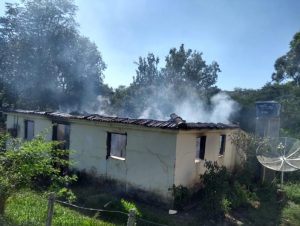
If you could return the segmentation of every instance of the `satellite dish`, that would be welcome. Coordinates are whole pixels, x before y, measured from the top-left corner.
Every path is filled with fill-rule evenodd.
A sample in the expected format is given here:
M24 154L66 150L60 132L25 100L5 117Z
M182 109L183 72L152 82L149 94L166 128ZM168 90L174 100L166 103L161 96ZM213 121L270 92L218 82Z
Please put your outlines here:
M276 138L267 138L262 141L258 147L256 155L258 160L264 167L277 171L282 172L281 177L281 183L283 183L283 172L290 172L295 171L300 169L300 140L294 138L286 137L278 137Z

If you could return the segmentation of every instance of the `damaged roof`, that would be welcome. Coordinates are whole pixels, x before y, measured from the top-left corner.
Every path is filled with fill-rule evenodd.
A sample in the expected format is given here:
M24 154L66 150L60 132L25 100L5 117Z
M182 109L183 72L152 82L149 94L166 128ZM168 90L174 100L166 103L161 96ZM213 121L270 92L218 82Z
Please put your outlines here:
M171 114L171 119L166 121L157 120L149 119L136 119L130 118L114 117L104 116L96 114L84 115L79 115L57 112L36 111L28 110L5 110L4 113L15 113L44 116L50 118L54 120L63 120L74 119L92 121L108 123L128 124L132 125L136 125L145 127L167 129L181 129L185 130L202 129L235 129L240 127L234 124L212 123L205 123L199 122L193 123L187 122L175 114Z

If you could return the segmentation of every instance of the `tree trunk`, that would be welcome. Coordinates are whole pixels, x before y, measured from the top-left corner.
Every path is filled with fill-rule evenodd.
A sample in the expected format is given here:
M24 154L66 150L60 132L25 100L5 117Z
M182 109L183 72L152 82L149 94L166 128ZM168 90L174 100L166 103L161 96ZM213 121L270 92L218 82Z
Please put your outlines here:
M0 197L0 215L4 215L5 207L7 199L5 196L1 196L3 197Z

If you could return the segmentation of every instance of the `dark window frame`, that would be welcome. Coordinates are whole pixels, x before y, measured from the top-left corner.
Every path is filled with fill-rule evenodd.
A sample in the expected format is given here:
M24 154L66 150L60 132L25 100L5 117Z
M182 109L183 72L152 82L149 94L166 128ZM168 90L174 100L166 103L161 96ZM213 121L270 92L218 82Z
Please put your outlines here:
M62 141L62 140L58 140L57 133L57 129L59 124L62 125L66 126L64 132L66 134L68 134L66 140L63 140L63 142L61 145L58 145L58 148L67 150L68 149L70 148L70 140L71 126L69 122L57 121L53 121L52 124L52 140L55 141Z
M197 139L198 140L199 138L199 147L197 144L197 149L198 149L200 150L196 150L197 154L196 159L204 160L205 159L206 145L207 136L205 135L200 135L202 136L198 136ZM197 142L198 144L198 141Z
M24 139L27 140L32 140L34 137L35 132L34 130L35 122L32 120L26 120L28 119L24 120ZM28 125L30 123L32 123L32 136L31 138L27 137L29 136L28 131L29 133L28 128L29 128Z
M106 144L107 148L107 152L106 159L111 158L109 157L116 158L117 158L121 160L125 160L126 156L127 142L127 133L110 132L108 130L107 135ZM125 142L124 153L122 149L120 150L120 154L119 156L115 155L113 155L111 154L112 136L113 134L117 135L121 135L126 136Z
M220 145L219 156L223 156L225 152L226 144L226 136L227 135L223 134L221 135L220 136Z

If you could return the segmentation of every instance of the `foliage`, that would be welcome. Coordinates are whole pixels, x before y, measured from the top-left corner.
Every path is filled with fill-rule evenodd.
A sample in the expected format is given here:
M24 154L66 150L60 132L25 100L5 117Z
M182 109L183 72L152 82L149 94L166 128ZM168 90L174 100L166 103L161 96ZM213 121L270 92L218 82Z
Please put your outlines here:
M224 166L219 166L216 162L206 161L205 166L207 170L205 172L201 177L204 188L199 191L201 195L202 193L201 206L202 214L211 218L222 218L224 214L236 209L243 207L248 207L254 204L258 199L255 193L249 190L248 180L246 185L243 180L229 173Z
M0 176L0 182L1 212L3 212L5 207L5 203L8 197L14 192L24 188L34 187L37 181L41 178L46 178L49 183L49 189L57 192L68 184L76 180L75 176L70 176L62 172L62 168L67 166L71 163L63 158L68 152L67 150L60 150L56 149L58 143L53 141L49 142L45 141L43 137L39 136L31 141L22 142L11 142L17 146L8 145L8 150L0 153L0 171L2 172ZM64 189L61 194L69 194L72 198L72 193Z
M300 32L299 32L294 35L293 39L290 43L290 50L284 55L278 58L275 63L275 72L274 74L273 72L272 79L277 82L281 82L287 79L291 79L298 87L300 84Z
M37 193L30 191L23 190L10 197L7 204L7 208L4 215L7 221L14 225L27 225L33 226L44 225L46 221L47 211L47 197ZM64 207L57 203L56 202L54 207L55 213L53 219L53 226L60 225L87 225L91 226L110 225L116 225L111 223L103 221L90 217L85 216L75 211L68 208Z
M185 49L183 44L178 48L180 49L173 48L169 51L169 55L166 56L166 65L162 71L167 81L170 81L170 83L177 87L187 86L202 90L205 90L211 87L216 83L217 79L217 73L220 72L219 66L215 61L210 65L206 64L202 57L202 53L197 52L190 49Z
M186 49L183 44L178 49L172 48L166 57L165 64L161 69L158 68L159 60L153 53L149 53L146 57L140 57L136 63L137 67L136 74L133 78L133 82L127 87L121 86L115 90L111 100L111 112L117 112L117 115L136 117L148 117L161 118L174 112L176 104L188 99L192 99L196 101L206 101L212 95L219 91L215 86L218 74L220 70L218 65L215 61L208 65L203 58L201 53L195 50Z
M188 204L191 200L192 194L190 190L188 188L181 185L177 186L173 185L172 192L173 197L174 201L174 208L178 210L182 210L184 206Z
M257 182L259 178L259 174L260 166L257 160L256 155L256 151L258 146L263 140L259 138L252 134L248 134L241 131L236 132L230 135L232 144L234 145L236 149L238 154L237 156L240 160L241 165L239 166L243 169L241 171L240 167L235 173L235 176L241 183L249 188L252 184Z
M202 206L203 214L212 217L218 217L223 216L226 212L230 210L230 206L231 202L226 197L228 193L230 188L229 183L229 174L224 166L219 166L216 162L206 161L205 166L207 170L205 172L201 177L202 182L204 187L203 191L203 195Z
M60 106L79 109L83 107L92 107L86 103L92 103L86 101L87 97L95 100L100 93L99 89L102 87L103 71L106 67L98 50L95 44L88 39L80 35L78 30L78 26L75 20L77 7L74 5L72 0L25 0L18 4L6 3L6 9L5 16L0 17L0 91L2 103L1 107L17 107L27 109L44 109L57 110Z
M300 183L298 180L298 183L289 183L284 185L284 190L286 195L288 199L289 200L294 202L295 203L300 204Z
M300 130L299 132L300 124L300 87L295 85L293 82L288 82L284 84L276 84L268 83L260 89L255 90L251 89L236 89L232 92L228 93L233 99L239 103L240 109L239 113L234 116L233 120L239 122L242 129L248 132L255 133L255 119L256 121L255 102L258 101L268 101L273 100L278 102L281 104L280 121L281 126L280 135L283 136L291 136L296 138L300 138Z
M300 210L300 204L296 204L292 202L288 202L286 207L283 209L282 213L282 217L281 222L282 220L282 225L297 226L300 224L300 214L299 216Z

